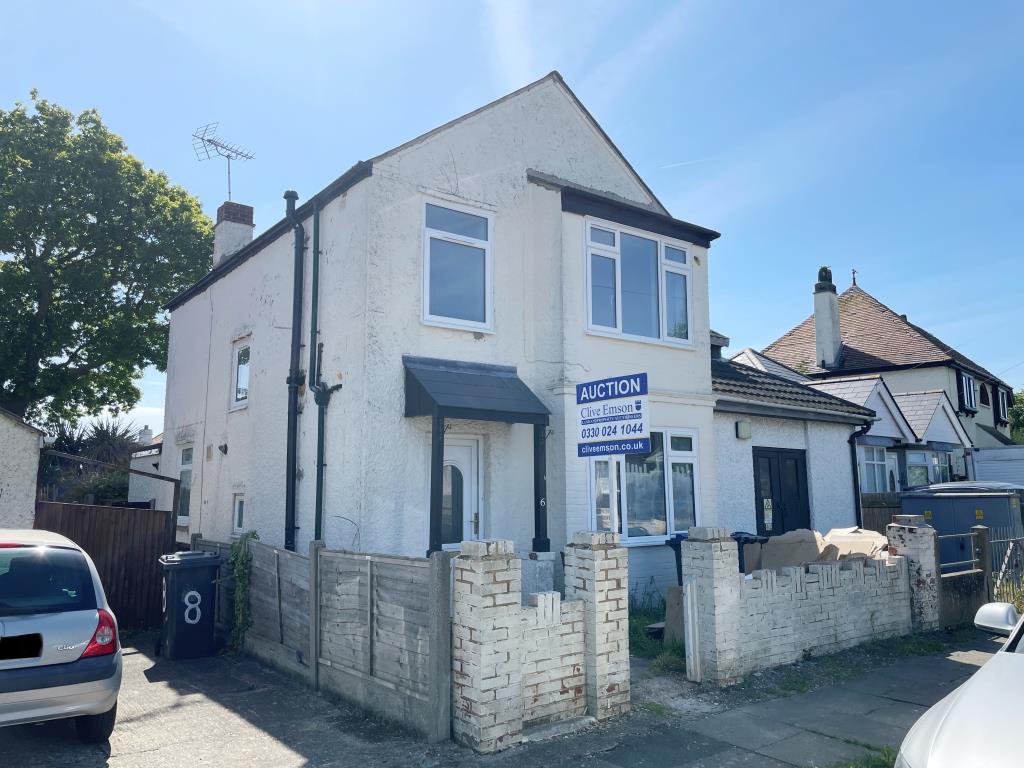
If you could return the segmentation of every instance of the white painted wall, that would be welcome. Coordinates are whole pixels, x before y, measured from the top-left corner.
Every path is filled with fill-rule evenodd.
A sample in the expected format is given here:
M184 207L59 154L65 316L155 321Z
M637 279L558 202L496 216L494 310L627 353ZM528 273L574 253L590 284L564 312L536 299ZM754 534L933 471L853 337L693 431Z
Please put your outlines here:
M715 516L703 524L738 531L756 532L754 475L752 448L758 447L797 449L806 451L809 497L812 527L824 533L834 527L843 527L856 525L856 513L853 495L853 479L848 439L853 427L834 423L745 416L718 412L714 417L715 439L715 472L718 488L718 503ZM740 418L751 421L752 439L735 438L735 421Z
M0 528L33 528L34 512L37 489L37 477L39 458L39 432L4 414L0 414Z
M327 418L324 537L329 546L420 556L428 547L429 419L404 417L403 354L512 365L552 412L548 451L549 533L557 550L572 532L590 527L588 468L567 437L574 429L574 383L634 371L648 371L654 426L695 428L699 432L702 510L714 505L712 397L710 384L706 250L694 246L692 350L586 335L583 218L561 212L559 193L526 181L529 168L645 204L652 200L557 84L547 82L422 141L374 162L373 176L324 208L321 221L321 333L324 380L345 387L333 397ZM257 527L264 542L281 545L284 534L284 447L291 298L292 239L290 232L172 314L163 470L176 477L181 446L195 446L191 530L221 540L229 536L231 493L246 492L247 527ZM423 205L427 199L477 207L493 214L494 333L476 333L425 325L422 316ZM482 436L483 536L513 539L518 549L528 549L533 533L531 425L453 422L450 433ZM299 427L298 550L303 551L313 534L316 410L311 397L303 395ZM243 411L228 412L232 341L244 333L252 338L251 401ZM308 342L310 256L308 252L303 344Z

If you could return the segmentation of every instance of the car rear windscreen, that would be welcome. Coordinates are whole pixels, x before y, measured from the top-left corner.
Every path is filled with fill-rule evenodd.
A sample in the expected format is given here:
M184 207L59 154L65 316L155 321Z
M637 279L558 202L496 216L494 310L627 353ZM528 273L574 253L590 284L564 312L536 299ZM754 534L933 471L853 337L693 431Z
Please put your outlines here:
M97 609L96 595L89 567L83 555L76 550L39 546L0 547L0 618L7 616L62 612Z

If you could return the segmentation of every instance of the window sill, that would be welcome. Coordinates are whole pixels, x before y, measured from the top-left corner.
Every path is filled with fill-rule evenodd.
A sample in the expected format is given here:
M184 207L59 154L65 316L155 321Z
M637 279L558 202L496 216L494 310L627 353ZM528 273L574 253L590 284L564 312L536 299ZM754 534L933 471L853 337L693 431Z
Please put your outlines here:
M183 527L187 528L189 524L189 516L178 516L176 524L179 527Z
M228 408L228 412L234 412L246 410L248 406L248 400L240 403L233 404Z
M421 323L426 326L477 333L492 335L495 333L493 325L480 325L472 323L461 323L457 321L451 321L438 318L428 317L421 319Z
M680 340L676 341L624 334L611 331L603 331L599 329L587 328L586 335L616 340L626 342L635 342L650 345L682 350L692 351L696 348L694 342L690 340Z
M638 547L645 547L661 545L665 545L667 541L671 538L671 535L665 535L661 536L639 537L631 539L626 539L621 541L622 546L629 548Z

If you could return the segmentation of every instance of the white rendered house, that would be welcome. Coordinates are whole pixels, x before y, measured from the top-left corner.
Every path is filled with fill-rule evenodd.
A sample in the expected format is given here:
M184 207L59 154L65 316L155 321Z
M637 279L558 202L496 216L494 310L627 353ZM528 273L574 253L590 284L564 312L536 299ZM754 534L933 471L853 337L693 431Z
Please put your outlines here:
M474 538L510 538L523 551L559 551L574 531L615 526L631 548L631 567L643 579L645 557L662 564L665 537L703 521L714 507L713 419L708 316L708 248L718 233L672 218L556 72L541 80L395 149L360 163L301 206L289 199L287 217L251 242L251 208L227 203L218 213L215 269L172 302L166 409L161 472L184 479L180 530L221 539L254 528L265 542L303 549L317 536L331 547L414 555ZM577 458L574 384L637 371L649 374L652 455Z

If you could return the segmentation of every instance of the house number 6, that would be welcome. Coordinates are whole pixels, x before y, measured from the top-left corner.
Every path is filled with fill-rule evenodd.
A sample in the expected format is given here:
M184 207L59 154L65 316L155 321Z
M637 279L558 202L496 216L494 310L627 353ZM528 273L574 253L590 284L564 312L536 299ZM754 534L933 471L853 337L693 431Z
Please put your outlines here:
M183 601L186 606L184 614L184 619L187 624L193 625L199 622L202 614L200 606L202 598L200 594L195 590L191 590L183 596Z

